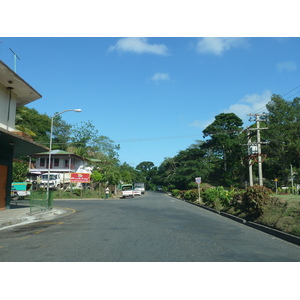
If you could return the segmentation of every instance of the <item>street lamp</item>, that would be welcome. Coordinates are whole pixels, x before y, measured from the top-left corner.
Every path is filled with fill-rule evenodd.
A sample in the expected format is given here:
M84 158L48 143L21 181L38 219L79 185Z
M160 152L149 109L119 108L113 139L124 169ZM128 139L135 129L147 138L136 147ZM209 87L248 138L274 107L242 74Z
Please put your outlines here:
M48 172L48 176L47 193L47 198L49 201L49 194L50 176L50 170L51 160L52 142L53 125L53 121L55 117L61 114L70 111L79 112L83 111L80 109L68 109L54 115L51 120L51 124L50 141L49 151Z

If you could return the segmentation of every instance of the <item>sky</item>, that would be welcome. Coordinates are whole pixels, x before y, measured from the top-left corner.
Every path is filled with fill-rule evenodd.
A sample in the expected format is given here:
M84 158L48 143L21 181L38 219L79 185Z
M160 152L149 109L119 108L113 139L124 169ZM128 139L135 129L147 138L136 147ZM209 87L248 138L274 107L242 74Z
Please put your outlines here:
M42 98L29 104L28 108L34 108L40 113L45 113L51 117L56 113L69 109L82 108L82 113L68 112L61 115L66 122L72 125L91 121L101 135L105 135L120 145L119 158L121 163L125 162L134 167L144 161L151 161L158 167L165 158L175 156L178 152L187 148L198 140L203 140L202 131L213 121L215 116L221 113L234 113L244 121L244 127L250 124L247 114L267 112L265 106L273 94L287 95L284 99L291 99L299 94L300 74L300 59L299 55L300 38L250 37L130 37L0 37L0 59L16 72L20 76L41 94ZM12 49L18 56L15 67L14 54Z
M0 34L0 59L10 67L14 69L14 56L10 48L19 56L16 72L43 96L28 106L50 116L67 109L82 108L82 113L68 112L61 115L64 120L73 125L91 120L99 132L120 144L119 160L134 166L143 161L152 161L157 166L167 157L171 157L203 138L202 130L213 121L215 116L224 112L234 112L245 122L244 126L249 124L247 114L264 112L266 104L273 94L285 95L285 99L290 100L299 95L300 76L299 71L299 12L297 0L265 1L215 0L207 1L115 0L105 1L87 0L80 2L65 0L40 1L32 0L1 3ZM242 290L247 275L235 276L244 266L238 264L236 268L211 264L193 266L182 264L171 273L156 264L152 272L146 272L144 263L138 272L144 274L139 278L135 277L138 286L148 288L148 281L158 277L153 286L161 288L169 278L176 300L194 291L190 286L181 292L174 284L178 279L179 271L201 281L201 293L210 296L212 290L223 298L229 282L223 278L235 278ZM278 265L268 265L270 272L257 272L257 264L247 265L248 275L260 276L256 282L268 297L294 293L290 286L297 286L295 276L286 276L275 289L266 289L266 281L271 284L278 281ZM118 282L124 283L124 279L128 274L128 267L124 265L124 274L110 264L102 273L110 279L122 274ZM109 294L114 290L115 280L106 282ZM284 263L279 270L287 274L294 274L290 271ZM140 288L136 298L130 289L131 298L140 299ZM195 292L199 293L199 285L194 284ZM120 292L128 291L123 284ZM215 290L216 281L221 288ZM170 289L166 289L166 295L170 296ZM77 272L67 274L71 278ZM12 267L6 272L15 272ZM82 292L86 294L85 284Z

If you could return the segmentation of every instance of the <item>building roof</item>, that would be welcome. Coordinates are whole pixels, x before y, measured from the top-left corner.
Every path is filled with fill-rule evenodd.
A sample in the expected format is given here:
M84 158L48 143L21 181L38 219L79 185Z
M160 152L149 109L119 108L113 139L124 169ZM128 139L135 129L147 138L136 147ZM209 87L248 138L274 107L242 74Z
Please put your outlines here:
M55 156L56 155L60 156L63 155L67 155L74 156L79 158L84 159L84 158L80 156L73 153L61 150L51 150L51 156ZM47 156L49 155L49 151L45 152L41 152L33 154L33 156Z
M16 134L12 132L6 130L0 127L0 148L3 147L11 147L11 151L13 151L14 157L29 155L30 155L37 152L45 150L46 150L50 149L37 143L29 139Z
M56 155L54 154L61 155L76 155L73 153L61 150L51 150L51 155ZM49 155L49 151L45 152L37 153L34 155Z
M87 158L85 158L81 156L77 155L73 153L61 150L51 150L51 156L53 156L58 155L56 156L67 155L74 156L78 158L81 158L82 160L89 161L95 163L99 163L103 161L99 159ZM49 155L49 151L45 152L37 153L35 153L31 156L47 156Z
M8 88L12 88L12 92L17 96L17 108L25 105L36 100L40 99L42 96L33 88L25 81L12 70L4 63L0 60L0 83L4 86Z

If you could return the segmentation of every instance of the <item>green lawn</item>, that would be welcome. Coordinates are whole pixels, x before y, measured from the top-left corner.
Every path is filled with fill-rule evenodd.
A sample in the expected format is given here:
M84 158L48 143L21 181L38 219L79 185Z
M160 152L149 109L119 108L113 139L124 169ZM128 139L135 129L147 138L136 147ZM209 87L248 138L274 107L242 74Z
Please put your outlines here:
M294 235L300 236L300 195L272 195L272 203L271 203L265 207L264 212L256 221L256 222L278 229Z

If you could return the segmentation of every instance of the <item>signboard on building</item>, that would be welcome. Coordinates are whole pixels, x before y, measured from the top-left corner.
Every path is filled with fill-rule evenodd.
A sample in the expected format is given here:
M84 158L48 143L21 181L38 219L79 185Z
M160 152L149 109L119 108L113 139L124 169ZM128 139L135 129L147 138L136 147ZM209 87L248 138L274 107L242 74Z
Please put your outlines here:
M88 173L71 173L71 182L76 183L89 183L90 181L90 174Z

